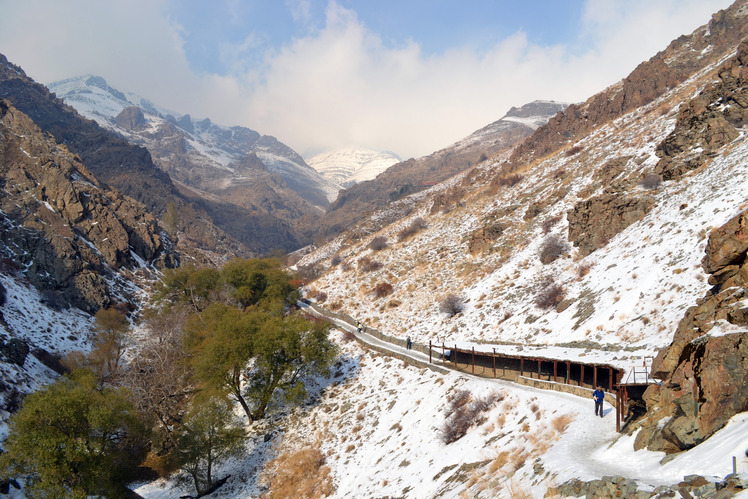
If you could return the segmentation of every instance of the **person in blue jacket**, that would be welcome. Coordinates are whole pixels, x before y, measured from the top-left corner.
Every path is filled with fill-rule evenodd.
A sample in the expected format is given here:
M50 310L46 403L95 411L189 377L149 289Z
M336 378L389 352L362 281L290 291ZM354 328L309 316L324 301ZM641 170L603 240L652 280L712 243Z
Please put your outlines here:
M600 415L598 416L603 417L603 404L605 395L602 387L598 385L597 389L593 393L593 399L595 403L595 415Z

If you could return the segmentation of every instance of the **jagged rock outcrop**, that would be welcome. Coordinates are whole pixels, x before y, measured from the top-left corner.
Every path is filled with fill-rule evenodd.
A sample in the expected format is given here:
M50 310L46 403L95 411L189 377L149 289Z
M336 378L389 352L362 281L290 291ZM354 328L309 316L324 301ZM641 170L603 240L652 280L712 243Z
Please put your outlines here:
M176 265L176 254L165 243L165 235L152 215L140 204L103 185L84 167L79 158L49 138L24 114L13 107L8 101L0 100L0 222L4 230L1 249L5 256L22 265L28 278L39 290L59 291L68 303L90 312L107 305L113 300L109 280L113 269L139 266L141 261L168 267Z
M637 449L646 446L652 450L675 452L693 447L721 428L734 414L748 410L748 308L746 304L748 280L748 211L744 211L710 234L702 267L710 274L709 283L714 286L696 306L690 308L677 327L672 344L660 352L653 364L653 377L663 380L663 384L650 386L643 395L648 409L645 419L638 426L643 427L636 440Z
M569 240L578 248L582 256L588 255L597 249L607 244L610 239L630 225L640 220L651 210L655 203L654 199L650 197L621 196L620 194L604 193L604 194L579 202L566 214L569 226Z
M135 106L131 106L122 110L115 118L116 124L122 128L128 130L134 130L146 124L145 117L140 109Z
M721 499L726 499L745 489L745 482L737 475L728 475L724 480L715 482L713 477L706 478L699 475L687 475L681 482L668 486L660 486L651 491L647 490L640 490L636 481L620 476L605 476L600 479L585 482L575 478L557 487L554 491L562 497L611 498L621 497L635 499L641 499L653 497L691 497Z
M697 168L706 162L717 149L727 144L739 136L738 128L744 126L748 121L748 43L743 41L738 48L737 55L721 67L718 72L719 80L705 89L696 97L681 107L675 129L660 145L656 151L660 159L654 171L666 180L681 178L684 173Z

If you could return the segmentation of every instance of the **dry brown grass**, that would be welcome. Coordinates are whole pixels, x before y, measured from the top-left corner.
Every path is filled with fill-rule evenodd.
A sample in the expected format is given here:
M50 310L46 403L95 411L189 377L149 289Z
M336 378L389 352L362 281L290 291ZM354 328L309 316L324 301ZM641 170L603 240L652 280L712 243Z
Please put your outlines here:
M269 490L261 496L266 499L297 498L304 498L313 499L330 496L334 491L334 487L329 467L325 465L325 458L318 448L307 447L300 449L286 452L268 463L263 474Z
M503 468L509 461L509 452L505 451L501 451L491 462L488 467L488 473L493 474L497 472Z

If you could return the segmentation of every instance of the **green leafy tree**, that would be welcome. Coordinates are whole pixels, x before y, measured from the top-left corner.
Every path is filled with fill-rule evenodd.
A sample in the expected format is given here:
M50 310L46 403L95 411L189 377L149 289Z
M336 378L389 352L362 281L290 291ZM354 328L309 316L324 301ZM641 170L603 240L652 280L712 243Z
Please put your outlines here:
M252 414L254 419L262 419L275 394L279 393L286 403L297 404L302 402L307 395L304 379L308 375L325 373L337 354L336 346L328 339L329 323L309 320L298 314L269 316L260 326L254 339L254 364L249 376L249 384L247 395L254 407Z
M309 320L298 314L273 313L255 306L243 311L223 304L212 304L198 317L194 317L187 326L186 345L196 374L210 393L228 393L236 399L245 412L250 422L263 418L275 393L280 392L287 403L299 403L306 395L304 384L304 375L325 372L336 355L336 348L328 338L329 324Z
M233 415L225 401L217 398L212 398L207 403L196 406L179 429L176 439L176 450L171 454L175 466L187 472L192 479L198 496L212 492L216 484L213 479L214 468L229 457L239 454L243 448L243 443L246 436L244 429L236 425Z
M179 221L179 215L177 207L173 201L169 201L166 206L166 210L162 218L162 221L167 232L176 240L177 235L178 231Z
M194 312L199 313L211 303L218 300L220 292L220 282L221 276L218 270L211 268L197 268L191 265L187 265L176 269L167 269L164 274L163 283L157 291L156 299L167 299L171 304L188 305Z
M226 263L221 272L221 276L225 283L231 287L234 299L243 307L248 307L252 305L274 303L293 304L298 298L298 293L296 289L291 283L292 276L282 270L278 259L233 259Z
M114 381L119 378L121 371L122 358L128 345L130 324L125 314L115 308L99 309L95 316L96 323L93 332L93 348L87 359L90 365L103 381Z
M185 346L196 374L211 395L217 393L228 393L234 397L252 422L252 413L244 396L244 375L247 364L254 355L253 344L257 324L255 315L245 313L238 309L221 303L213 303L199 315L194 315L189 319L185 328Z
M21 408L10 420L8 438L4 444L4 452L0 457L0 476L26 478L27 495L34 497L85 497L91 495L104 495L108 497L124 497L125 487L142 456L142 444L145 430L126 392L121 389L100 387L96 376L91 371L76 371L41 390L28 395Z

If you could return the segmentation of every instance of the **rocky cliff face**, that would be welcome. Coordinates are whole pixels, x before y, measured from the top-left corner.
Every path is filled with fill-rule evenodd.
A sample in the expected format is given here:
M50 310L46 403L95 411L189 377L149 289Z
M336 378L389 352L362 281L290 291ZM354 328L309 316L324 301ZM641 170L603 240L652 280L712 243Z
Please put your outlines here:
M171 268L177 264L177 257L171 244L153 216L139 203L101 184L83 165L78 157L46 136L27 116L16 109L7 100L0 100L0 184L0 222L3 227L2 253L4 257L12 260L23 267L28 278L38 289L57 294L66 302L89 312L111 304L115 293L122 293L123 289L113 290L114 271L123 267L136 268L145 263Z
M710 234L702 267L710 274L709 283L714 286L696 305L688 310L678 326L671 345L659 353L653 365L653 377L663 380L662 385L654 385L647 389L644 396L648 412L643 422L637 425L643 428L637 438L636 446L669 452L675 452L693 447L724 426L733 415L748 410L748 289L748 211L744 211Z
M246 247L214 225L204 210L196 210L191 199L179 192L166 172L155 166L147 149L131 145L123 138L101 128L97 124L82 117L74 109L61 102L43 86L28 78L21 68L8 62L7 58L0 53L0 98L7 99L16 108L28 116L43 132L51 134L58 144L63 144L84 163L91 173L103 183L114 187L124 194L142 203L150 211L158 216L165 213L167 204L172 201L179 210L180 250L199 260L219 258L223 256L250 255ZM130 116L130 120L135 127L137 116Z

